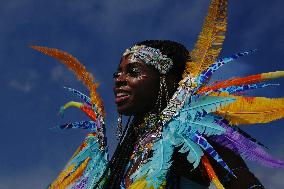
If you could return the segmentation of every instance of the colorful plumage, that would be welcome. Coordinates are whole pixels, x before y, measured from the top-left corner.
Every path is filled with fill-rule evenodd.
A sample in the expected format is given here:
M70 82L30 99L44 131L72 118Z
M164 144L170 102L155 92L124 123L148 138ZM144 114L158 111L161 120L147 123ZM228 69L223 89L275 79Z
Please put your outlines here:
M267 153L259 143L237 128L237 125L260 123L267 123L284 117L284 98L244 97L237 94L248 90L257 89L278 85L264 82L274 79L284 77L284 71L270 72L217 82L207 85L213 73L226 64L242 56L250 54L257 50L246 51L215 61L221 50L225 36L227 21L227 0L212 0L201 32L193 50L189 53L192 58L187 63L182 79L177 90L166 107L161 113L162 117L160 130L153 134L150 132L152 139L145 145L139 144L143 151L138 151L142 157L150 150L152 155L140 164L131 176L132 183L127 189L163 189L166 185L168 171L172 165L172 156L175 148L179 148L179 153L186 154L188 162L192 163L194 169L202 162L210 179L218 189L224 189L215 172L209 162L207 156L211 156L217 163L234 176L230 168L210 143L215 142L247 159L255 161L267 166L284 168L284 162L276 159ZM60 129L79 128L92 130L68 162L65 168L58 177L48 188L55 188L90 189L97 185L99 189L107 178L107 174L102 177L103 173L108 172L108 155L104 132L105 114L102 102L95 90L99 85L94 82L94 78L78 60L69 54L61 50L37 46L32 46L32 48L57 59L71 69L90 91L90 97L72 88L65 89L80 97L84 103L70 101L60 108L61 116L68 107L78 107L92 120L77 122L61 125Z
M229 126L228 126L221 121L218 123L226 130L225 134L221 135L212 136L211 135L210 140L214 141L223 146L233 151L238 154L239 154L244 158L250 160L255 161L261 164L269 167L273 167L284 168L284 162L280 160L274 158L265 151L262 146L261 146L257 143L252 141L248 138L243 135Z
M92 74L86 70L85 66L80 63L76 58L66 52L54 48L50 48L38 46L32 46L30 47L40 52L57 59L58 60L64 64L71 70L72 70L79 80L81 80L85 86L89 89L90 93L90 95L91 103L96 105L98 109L98 112L103 116L105 115L104 108L102 104L102 100L101 99L96 91L97 87L98 87L98 83L94 83L94 78Z
M248 76L247 77L230 79L225 81L220 81L222 82L215 83L211 86L204 86L203 88L199 89L198 93L202 93L210 91L214 91L223 88L223 89L228 87L235 86L245 85L263 82L266 81L279 78L284 77L284 71L278 71L274 72L271 72L254 75Z
M227 23L227 0L212 0L209 8L208 13L205 19L201 33L199 35L198 40L195 45L194 49L190 52L190 56L192 60L188 62L184 73L184 77L188 76L195 77L199 75L203 71L209 67L213 63L214 63L220 52L222 48L223 40L224 42Z
M276 98L254 97L249 97L233 96L237 100L229 105L223 107L215 113L221 116L225 119L229 121L230 124L235 125L249 124L262 123L267 123L284 117L284 98Z

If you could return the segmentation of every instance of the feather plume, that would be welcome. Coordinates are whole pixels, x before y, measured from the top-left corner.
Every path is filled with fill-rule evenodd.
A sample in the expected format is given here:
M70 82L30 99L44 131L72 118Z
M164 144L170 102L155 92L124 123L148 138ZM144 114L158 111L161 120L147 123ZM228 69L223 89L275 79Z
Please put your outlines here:
M191 140L190 141L189 137L185 137L184 135L179 135L177 139L177 140L180 139L180 144L176 145L181 147L179 151L181 153L188 153L187 158L187 160L191 163L193 163L193 168L195 168L199 165L201 157L202 157L203 153L200 147Z
M222 88L226 88L232 86L248 85L249 84L258 83L278 78L284 77L284 71L275 71L277 72L273 72L258 74L249 76L241 78L236 78L223 81L216 83L215 82L212 86L208 86L200 88L197 93L202 93L210 91L215 91Z
M221 126L217 124L214 116L209 114L197 116L194 118L190 116L189 117L187 112L181 112L179 116L175 118L174 119L180 122L177 124L176 125L177 129L179 129L178 133L182 133L186 132L195 133L196 131L207 136L214 135L219 135L224 133L226 131Z
M267 149L269 148L266 146L258 140L253 137L249 134L238 127L232 127L231 128L235 130L233 131L236 131L251 141ZM226 120L224 120L223 121L226 125Z
M131 178L135 180L139 180L145 176L147 176L145 178L147 182L147 187L153 187L153 189L157 189L158 188L162 185L166 178L167 173L172 163L171 160L172 155L173 151L173 147L169 141L169 139L162 138L158 140L153 144L153 156L149 159L147 163L142 165L132 176L131 174Z
M68 162L67 166L74 165L72 164L78 165L87 159L91 159L90 160L85 168L84 167L83 173L77 181L73 185L72 189L77 189L81 188L88 189L93 188L93 187L98 181L105 170L106 169L107 159L107 152L104 150L100 150L99 147L98 138L94 135L92 134L87 136L84 142L84 147ZM72 172L71 175L73 174Z
M213 181L213 182L215 185L217 189L225 189L224 187L219 180L215 172L208 159L205 154L202 158L202 164L203 164L208 175L211 181Z
M148 183L145 178L141 178L143 179L140 179L131 184L132 185L128 188L131 189L149 189L151 188L146 186L148 186Z
M83 172L87 165L90 159L91 158L87 158L87 160L86 158L82 164L80 164L80 165L72 174L62 180L61 179L61 178L55 180L49 187L49 189L62 189L67 188L67 186L74 182L81 176L82 176Z
M181 124L179 120L177 119L173 119L166 125L165 126L163 132L163 136L168 139L173 146L180 148L179 152L182 153L188 153L187 158L187 160L191 163L193 163L193 167L195 168L198 166L203 153L202 149L195 143L191 140L189 135L186 135L185 129L189 127L185 124Z
M239 53L234 54L229 57L223 58L217 61L211 65L204 71L198 76L197 81L199 85L204 85L210 78L213 74L214 73L221 67L226 64L232 61L237 59L242 56L248 55L258 50L255 49L253 50L251 50Z
M214 112L218 110L222 107L227 105L235 101L235 98L233 97L228 97L208 96L200 96L196 95L191 97L191 101L190 102L185 104L184 107L179 111L182 112L186 111L188 115L192 117L194 119L197 117L195 116L201 117L205 116L207 113Z
M225 147L230 149L236 153L241 155L243 158L254 161L269 167L279 167L284 168L284 162L280 160L278 160L274 158L266 152L265 151L261 146L247 138L241 134L237 131L230 127L225 125L226 124L220 124L226 129L226 133L223 135L210 137L210 140L212 140L220 144Z
M212 92L229 92L227 93L232 94L242 92L249 90L257 89L262 88L273 86L279 86L279 84L270 84L262 83L258 83L256 84L252 84L236 86L232 86L224 88L221 88L214 91L210 91L205 94L210 94Z
M218 153L215 150L212 146L203 136L196 132L196 133L191 135L191 140L193 141L206 151L208 154L209 155L214 159L225 169L231 174L234 176L235 176L234 174L228 166L222 159Z
M234 96L236 99L236 101L230 104L219 109L216 113L221 116L225 119L229 121L229 123L233 125L248 124L263 123L267 123L284 117L284 98L276 98L254 97L246 97Z
M88 96L84 94L79 91L72 88L67 87L63 87L72 93L78 96L82 99L83 99L85 103L91 106L93 106L91 102L91 100Z
M227 0L212 0L209 8L208 13L205 19L201 33L199 35L198 40L195 45L195 48L191 51L190 55L193 61L187 62L185 71L183 77L190 75L194 77L198 76L201 72L208 68L215 60L218 56L222 48L222 45L225 38L226 27L227 23Z
M92 121L77 121L79 122L75 122L61 125L55 128L64 129L87 129L96 130L96 122Z
M90 92L91 102L92 104L96 104L99 113L103 116L105 115L104 109L101 98L99 96L96 91L97 87L98 87L98 83L94 83L94 78L92 74L86 70L85 66L80 63L76 58L66 52L54 48L50 48L39 46L32 46L30 47L42 53L57 59L58 60L62 63L66 65L70 70L74 72L78 79L82 81L84 85L88 88Z

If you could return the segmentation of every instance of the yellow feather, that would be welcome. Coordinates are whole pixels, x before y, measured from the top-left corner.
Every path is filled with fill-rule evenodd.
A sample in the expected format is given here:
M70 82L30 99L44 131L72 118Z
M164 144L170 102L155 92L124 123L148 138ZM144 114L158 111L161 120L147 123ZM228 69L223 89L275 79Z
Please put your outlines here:
M67 188L67 186L74 182L82 175L84 171L87 166L90 159L89 157L84 160L84 161L71 175L66 178L66 173L68 174L71 172L63 171L60 175L49 187L49 189L63 189Z
M71 165L66 169L62 171L59 175L56 180L52 181L54 182L48 187L51 189L60 184L68 175L73 169L75 167L74 163L73 165Z
M270 80L279 78L283 78L284 76L284 71L277 71L273 72L263 73L261 75L262 79L266 80Z
M231 124L235 125L244 124L267 123L284 117L284 98L276 98L254 97L248 97L230 96L237 99L236 101L222 108L216 113L228 120ZM229 96L228 94L224 96Z
M205 19L201 33L199 35L198 41L196 42L195 47L190 53L190 58L191 56L192 61L187 62L186 68L183 77L189 76L195 77L201 73L201 72L207 68L213 63L214 63L220 52L221 51L223 42L225 38L226 27L227 23L227 0L212 0L209 8L208 13Z
M142 178L138 180L133 183L128 187L126 188L129 189L154 189L154 186L148 186L148 183L145 178L146 177ZM165 189L166 185L166 181L162 181L164 182L156 189Z
M218 178L215 178L212 180L215 185L217 189L225 189L223 185L221 183Z
M148 184L149 183L145 180L147 179L142 179L140 180L139 180L133 183L133 185L132 183L130 187L127 188L129 189L145 189Z

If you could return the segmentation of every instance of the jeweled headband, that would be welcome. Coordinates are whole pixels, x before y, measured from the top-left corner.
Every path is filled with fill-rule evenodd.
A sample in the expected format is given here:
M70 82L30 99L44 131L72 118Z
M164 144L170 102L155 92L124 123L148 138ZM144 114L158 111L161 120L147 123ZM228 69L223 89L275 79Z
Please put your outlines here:
M169 71L173 64L173 61L165 55L163 55L159 49L151 48L153 47L148 47L144 45L136 45L127 50L123 53L123 57L124 56L131 54L132 55L130 58L131 61L137 61L138 58L146 64L154 66L161 74L165 74Z

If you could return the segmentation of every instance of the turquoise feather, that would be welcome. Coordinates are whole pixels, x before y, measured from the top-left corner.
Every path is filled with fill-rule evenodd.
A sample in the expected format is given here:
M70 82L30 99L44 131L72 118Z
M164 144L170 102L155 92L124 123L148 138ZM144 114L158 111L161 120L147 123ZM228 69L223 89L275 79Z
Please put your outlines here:
M203 115L207 113L214 112L218 110L223 106L227 105L235 101L237 99L228 97L207 96L200 96L196 95L191 97L190 102L185 104L184 106L180 111L180 113L185 112L190 116L194 119L198 114L198 116Z
M148 187L153 185L154 189L155 189L159 187L163 182L166 178L167 173L172 163L171 159L173 152L173 147L170 142L168 138L162 138L158 140L153 144L153 155L146 164L144 164L130 177L135 180L134 181L145 176L148 183Z
M180 150L178 151L181 153L188 153L187 158L188 162L193 164L193 168L195 168L199 165L201 157L202 157L204 153L203 152L201 148L188 137L183 135L178 135L176 139L179 142L177 146L181 146Z
M217 124L214 116L209 114L204 115L206 116L201 117L201 116L197 119L192 119L192 117L189 117L189 119L181 119L179 127L180 127L183 125L185 125L181 132L180 130L179 133L187 132L194 133L197 131L202 134L204 134L207 136L216 135L220 135L224 133L225 133L225 129L218 124ZM180 114L180 118L182 116L186 116L186 112L183 112ZM174 118L177 119L179 118Z
M101 150L99 149L99 145L97 137L91 136L90 136L85 139L87 144L88 145L70 161L69 164L74 164L72 163L78 164L87 158L90 158L90 160L82 176L73 184L72 189L82 188L82 185L84 185L84 187L83 188L88 189L90 189L94 187L94 186L102 175L106 168L106 167L108 160L107 150Z

